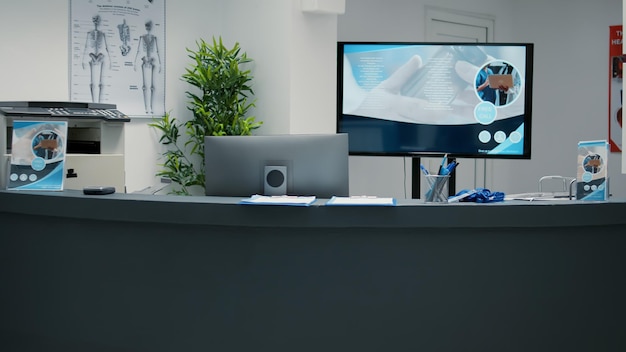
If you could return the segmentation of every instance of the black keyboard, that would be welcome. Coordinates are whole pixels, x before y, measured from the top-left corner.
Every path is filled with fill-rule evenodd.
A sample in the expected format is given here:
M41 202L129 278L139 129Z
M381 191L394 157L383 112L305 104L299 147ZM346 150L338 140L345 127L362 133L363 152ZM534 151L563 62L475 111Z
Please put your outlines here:
M72 118L95 118L107 120L124 121L130 121L130 118L116 109L104 109L82 108L70 108L56 107L54 108L49 108L47 109L51 116L67 117Z

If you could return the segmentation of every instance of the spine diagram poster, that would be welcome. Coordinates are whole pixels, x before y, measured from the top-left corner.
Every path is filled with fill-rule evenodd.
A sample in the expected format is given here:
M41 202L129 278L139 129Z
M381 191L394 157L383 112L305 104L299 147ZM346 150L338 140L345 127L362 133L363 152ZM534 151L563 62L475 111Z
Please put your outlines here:
M9 180L7 190L49 190L58 191L63 189L65 155L67 136L67 121L34 121L16 120L13 124L12 144L10 164Z
M132 117L145 117L160 116L165 113L165 0L70 0L70 99L74 101L117 104L117 109Z

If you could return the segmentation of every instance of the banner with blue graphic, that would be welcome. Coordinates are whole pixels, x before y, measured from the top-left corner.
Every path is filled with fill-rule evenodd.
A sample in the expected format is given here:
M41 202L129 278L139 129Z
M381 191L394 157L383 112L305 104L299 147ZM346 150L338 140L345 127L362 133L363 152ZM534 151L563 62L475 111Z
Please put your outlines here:
M12 190L50 190L57 191L63 189L65 159L67 142L67 121L36 121L14 120L13 128L10 170L7 189Z

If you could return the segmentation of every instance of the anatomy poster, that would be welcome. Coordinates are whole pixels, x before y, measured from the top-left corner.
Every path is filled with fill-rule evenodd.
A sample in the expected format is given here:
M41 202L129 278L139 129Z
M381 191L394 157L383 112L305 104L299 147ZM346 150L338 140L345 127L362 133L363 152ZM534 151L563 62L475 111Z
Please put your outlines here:
M72 101L116 104L118 109L127 115L135 117L145 117L160 116L165 113L165 0L70 0L70 97Z
M609 67L609 139L611 152L620 152L622 149L622 114L623 84L623 64L625 57L622 50L622 25L610 26Z

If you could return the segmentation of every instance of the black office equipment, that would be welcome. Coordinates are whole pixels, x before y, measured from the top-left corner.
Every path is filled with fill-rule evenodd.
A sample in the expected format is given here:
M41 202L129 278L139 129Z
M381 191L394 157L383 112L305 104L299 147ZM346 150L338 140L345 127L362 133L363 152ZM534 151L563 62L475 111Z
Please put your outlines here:
M115 187L109 186L88 186L83 188L83 193L86 195L105 195L115 193Z
M84 186L103 184L114 186L118 190L125 190L125 168L124 164L125 144L124 130L126 123L131 120L127 115L118 110L115 104L59 101L0 101L0 178L0 189L5 189L8 172L9 159L12 153L13 125L15 121L68 121L67 137L65 142L66 162L66 175L64 188L81 190Z

